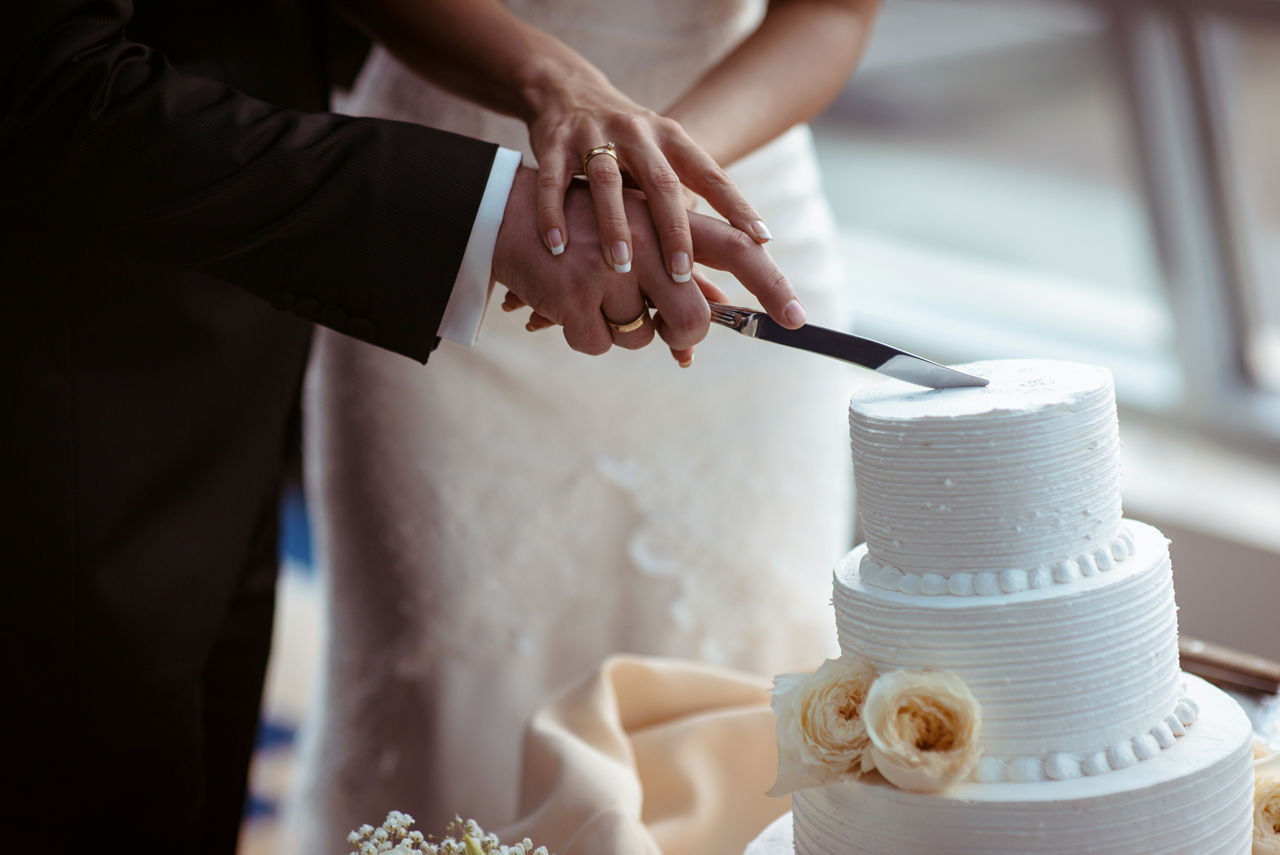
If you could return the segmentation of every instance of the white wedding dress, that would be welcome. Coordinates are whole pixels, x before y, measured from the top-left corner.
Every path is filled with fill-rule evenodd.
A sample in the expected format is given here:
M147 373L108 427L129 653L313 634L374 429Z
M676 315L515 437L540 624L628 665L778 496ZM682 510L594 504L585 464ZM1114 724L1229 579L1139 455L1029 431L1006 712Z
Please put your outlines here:
M515 813L522 727L551 693L619 651L692 658L766 674L811 667L836 650L829 609L831 567L850 546L852 519L845 413L849 394L867 376L832 361L712 329L689 370L679 369L663 345L591 358L569 350L557 329L526 333L527 310L506 315L493 305L474 349L442 342L427 367L322 329L317 334L306 396L306 476L319 560L326 582L329 635L285 822L291 852L345 852L345 832L397 809L411 813L424 831L439 831L456 812L495 828ZM568 42L635 100L661 109L758 26L764 2L528 0L511 4L517 14ZM776 236L769 248L817 324L847 325L830 212L822 198L809 130L800 126L728 170ZM342 110L426 123L527 150L524 126L427 87L383 51L374 52ZM736 302L756 304L738 283L715 276Z

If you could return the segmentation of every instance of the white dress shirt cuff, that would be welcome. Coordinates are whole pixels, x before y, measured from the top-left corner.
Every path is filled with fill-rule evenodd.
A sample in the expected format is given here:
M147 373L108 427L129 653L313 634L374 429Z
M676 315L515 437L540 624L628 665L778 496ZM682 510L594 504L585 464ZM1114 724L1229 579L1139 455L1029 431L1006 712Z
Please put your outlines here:
M500 147L495 156L489 179L482 197L453 289L437 332L438 336L471 347L478 337L492 287L492 264L496 241L510 191L522 156L518 151Z

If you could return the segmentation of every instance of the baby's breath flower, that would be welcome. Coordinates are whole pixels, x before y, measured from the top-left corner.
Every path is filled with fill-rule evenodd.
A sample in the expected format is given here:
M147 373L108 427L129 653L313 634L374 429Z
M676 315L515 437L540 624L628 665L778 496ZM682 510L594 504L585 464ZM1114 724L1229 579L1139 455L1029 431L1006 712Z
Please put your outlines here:
M414 821L413 816L394 810L388 813L382 826L376 830L367 823L347 836L347 841L360 848L349 855L449 855L550 855L545 846L534 849L533 842L527 837L518 843L510 846L504 845L496 834L486 833L476 821L455 815L446 827L446 836L435 842L419 831L410 827Z

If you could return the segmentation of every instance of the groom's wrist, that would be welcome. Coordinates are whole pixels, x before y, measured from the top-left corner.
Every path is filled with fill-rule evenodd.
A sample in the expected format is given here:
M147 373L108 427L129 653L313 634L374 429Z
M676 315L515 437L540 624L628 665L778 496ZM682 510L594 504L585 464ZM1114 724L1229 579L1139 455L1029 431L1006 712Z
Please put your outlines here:
M493 255L508 199L521 159L520 152L500 147L496 153L491 170L449 300L436 335L470 347L477 339L493 283Z

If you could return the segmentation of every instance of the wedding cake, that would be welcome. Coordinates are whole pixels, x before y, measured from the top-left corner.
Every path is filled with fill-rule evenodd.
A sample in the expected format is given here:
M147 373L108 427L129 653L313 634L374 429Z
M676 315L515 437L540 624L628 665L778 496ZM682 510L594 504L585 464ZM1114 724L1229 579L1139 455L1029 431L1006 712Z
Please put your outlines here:
M849 410L860 524L866 540L835 567L833 602L842 656L811 675L781 675L774 691L781 765L776 793L793 793L793 847L798 855L910 855L1045 853L1111 855L1248 855L1252 845L1251 723L1231 698L1202 680L1180 672L1169 547L1158 529L1122 517L1118 434L1112 378L1103 368L1051 361L1019 360L970 364L962 369L989 379L989 386L933 391L895 381L874 384L853 396Z

